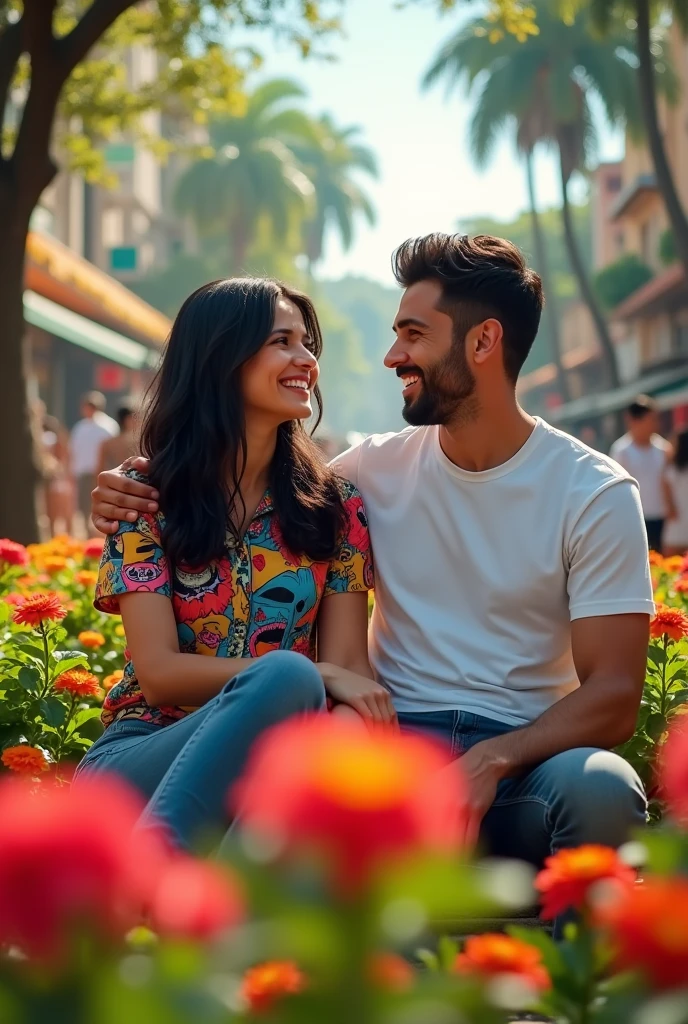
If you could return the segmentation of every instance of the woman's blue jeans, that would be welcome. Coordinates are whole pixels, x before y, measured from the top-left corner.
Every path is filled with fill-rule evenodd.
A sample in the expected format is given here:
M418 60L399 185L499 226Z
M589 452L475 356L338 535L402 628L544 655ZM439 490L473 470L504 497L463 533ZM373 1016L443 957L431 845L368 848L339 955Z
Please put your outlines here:
M155 819L163 822L173 843L188 850L207 835L225 832L230 820L228 807L231 788L241 776L253 743L263 731L295 714L323 710L327 704L324 686L316 666L304 656L289 651L277 651L262 657L228 683L217 696L202 707L165 728L132 718L113 723L88 751L78 768L76 778L100 772L113 773L131 783L148 801L143 823Z
M616 753L596 748L575 748L557 755L518 777L502 780L495 801L483 820L480 839L482 849L493 856L516 858L540 867L546 857L560 849L591 843L619 847L646 821L647 803L642 784L634 769ZM479 742L509 731L511 726L469 712L440 711L424 713L400 714L401 728L430 733L449 745L453 756L457 757Z

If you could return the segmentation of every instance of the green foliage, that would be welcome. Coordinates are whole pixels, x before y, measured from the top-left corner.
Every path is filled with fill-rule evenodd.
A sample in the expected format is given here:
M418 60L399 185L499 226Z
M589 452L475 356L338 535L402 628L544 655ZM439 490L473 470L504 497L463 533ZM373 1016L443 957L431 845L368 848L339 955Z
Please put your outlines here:
M668 266L674 263L678 258L676 248L674 231L670 228L666 228L660 237L659 246L659 258L664 266Z
M594 281L597 292L606 310L612 310L639 288L653 278L653 271L635 254L630 253L621 257L613 263L605 267L596 274Z

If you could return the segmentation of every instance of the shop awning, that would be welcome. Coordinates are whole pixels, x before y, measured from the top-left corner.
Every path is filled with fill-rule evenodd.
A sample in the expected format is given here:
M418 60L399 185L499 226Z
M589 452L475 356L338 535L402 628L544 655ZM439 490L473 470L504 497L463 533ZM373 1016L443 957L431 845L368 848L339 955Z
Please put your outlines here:
M25 290L23 299L25 320L32 325L59 337L110 361L131 369L155 368L160 358L159 353L112 330L94 322L30 290Z
M657 397L671 387L678 389L680 385L688 384L688 361L685 364L648 374L630 383L613 390L589 395L562 405L550 411L548 417L552 423L566 423L602 415L620 410L630 404L638 394L648 394Z

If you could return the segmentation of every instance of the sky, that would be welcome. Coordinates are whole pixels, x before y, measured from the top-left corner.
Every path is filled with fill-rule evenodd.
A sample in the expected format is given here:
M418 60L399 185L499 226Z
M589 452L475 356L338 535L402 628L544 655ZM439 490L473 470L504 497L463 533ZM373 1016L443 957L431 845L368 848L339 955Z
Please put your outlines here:
M340 125L360 125L363 140L375 150L380 168L379 181L364 181L378 212L377 224L371 228L360 219L353 248L345 254L331 233L319 276L336 279L350 272L391 285L390 254L403 239L436 230L455 231L461 219L484 214L509 220L527 205L524 172L506 139L495 151L490 167L480 172L474 168L466 145L471 101L455 92L447 99L442 85L422 93L420 84L424 71L442 41L460 25L456 12L440 17L431 0L408 0L402 7L397 0L345 0L343 7L344 38L333 37L328 47L335 61L301 60L288 45L260 44L266 58L262 76L287 76L299 80L309 92L309 109L314 113L330 111ZM553 160L545 154L537 160L536 173L540 206L557 204L559 192ZM620 155L621 139L608 133L603 136L601 159L613 159ZM478 13L475 3L467 10L470 17Z

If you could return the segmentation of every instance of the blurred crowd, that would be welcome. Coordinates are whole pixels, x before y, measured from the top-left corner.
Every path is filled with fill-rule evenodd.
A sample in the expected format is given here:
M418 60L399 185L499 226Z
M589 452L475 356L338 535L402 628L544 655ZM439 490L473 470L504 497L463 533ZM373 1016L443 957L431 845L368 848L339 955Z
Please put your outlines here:
M48 414L43 401L35 402L34 412L41 474L41 503L44 533L52 535L63 533L80 536L90 533L90 496L99 472L116 466L138 451L138 404L132 400L121 400L114 419L106 413L106 398L100 391L90 391L81 400L81 417L70 432L56 417Z

